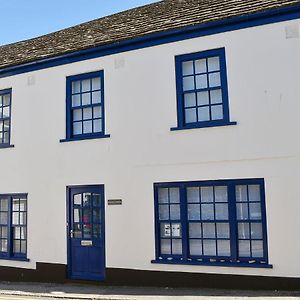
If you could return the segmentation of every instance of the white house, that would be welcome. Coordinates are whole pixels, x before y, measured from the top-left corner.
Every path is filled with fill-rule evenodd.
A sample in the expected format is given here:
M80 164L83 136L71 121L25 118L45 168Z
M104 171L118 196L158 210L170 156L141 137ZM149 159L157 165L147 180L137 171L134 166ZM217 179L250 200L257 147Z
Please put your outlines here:
M298 138L300 103L299 79L300 61L300 0L165 0L113 15L34 39L0 47L0 280L15 280L65 282L71 280L92 280L107 284L122 284L230 287L241 288L300 288L299 188L300 168L300 142Z

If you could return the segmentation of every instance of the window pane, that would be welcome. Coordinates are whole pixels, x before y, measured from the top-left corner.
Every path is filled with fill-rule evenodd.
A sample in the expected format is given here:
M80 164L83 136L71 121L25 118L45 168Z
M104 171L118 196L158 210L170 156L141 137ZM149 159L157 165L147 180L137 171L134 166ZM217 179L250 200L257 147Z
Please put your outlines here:
M202 204L201 206L201 210L202 220L214 220L214 206L211 204Z
M89 79L85 80L83 80L82 83L82 92L86 92L91 90L91 80Z
M3 138L3 142L4 144L8 144L9 142L9 132L4 132Z
M199 107L198 110L198 121L209 121L210 119L209 108L208 106L206 107Z
M225 186L215 186L214 190L215 192L215 202L227 202L228 200L227 187Z
M100 119L95 120L93 122L93 127L94 125L93 129L93 132L97 133L102 132L102 120Z
M213 187L209 186L211 187L201 187L201 202L213 202L214 200Z
M194 93L188 93L184 95L184 105L185 107L189 107L196 106L196 94Z
M95 78L93 78L92 81L92 90L100 90L101 88L101 81L99 77Z
M5 199L0 199L0 210L3 211L7 211L8 209L8 199L7 199L3 198Z
M73 234L74 238L81 238L82 236L82 232L81 225L79 224L75 224L73 228Z
M237 218L239 220L247 220L248 218L248 204L246 203L238 203L236 204Z
M92 196L93 202L93 206L95 207L99 207L100 205L100 195L95 193L94 192Z
M92 230L90 229L92 229L90 224L83 224L83 238L91 238L92 234Z
M93 237L96 238L100 238L101 234L100 228L100 224L94 224L93 227Z
M11 97L10 94L5 94L7 95L3 95L3 106L9 106L10 104Z
M92 133L92 121L84 121L83 124L83 133Z
M196 60L195 63L195 73L203 73L207 72L207 66L206 59L199 59L201 60Z
M25 254L26 252L26 241L23 241L22 239L21 244L21 248L20 252L21 254Z
M101 107L99 106L97 106L93 108L93 118L101 118Z
M217 89L219 90L211 90L210 92L210 96L211 104L215 104L222 103L222 93L221 89Z
M249 239L250 237L249 223L239 223L238 226L238 235L239 239Z
M179 220L180 218L180 205L171 205L170 208L170 219L173 220Z
M177 255L181 255L182 253L182 240L180 239L173 239L172 242L172 254Z
M74 214L73 219L74 217L74 222L78 222L77 223L81 221L80 219L81 209L74 209Z
M214 240L203 240L203 251L205 256L216 256L216 241Z
M185 121L186 123L190 123L197 122L197 118L196 109L194 108L192 109L185 109Z
M188 219L191 220L200 220L200 205L198 204L189 204L188 207Z
M9 120L5 120L3 124L4 124L3 127L4 131L9 131L10 123L10 121Z
M158 197L159 203L168 203L168 188L159 188L158 191Z
M224 118L223 113L223 107L222 105L218 105L216 106L212 106L211 109L211 116L212 120L222 120Z
M89 93L85 93L83 94L82 95L82 105L90 105L91 103L91 94Z
M163 237L171 237L171 224L169 223L161 223L160 226L160 236Z
M80 95L73 95L72 98L72 107L80 106L81 104Z
M83 118L84 120L91 119L92 119L92 108L90 107L88 108L84 108L83 111Z
M14 240L13 245L13 252L16 253L20 253L20 252L21 248L20 250L21 242L20 240Z
M101 103L101 92L99 91L97 92L93 92L92 95L92 102L93 104L100 103Z
M252 202L260 202L261 198L260 200L260 186L258 185L250 185L248 186L249 194L249 201Z
M195 87L194 82L194 76L190 76L188 77L184 77L183 80L183 91L194 90Z
M261 239L263 238L262 229L262 224L260 223L251 223L251 238L254 239Z
M20 225L26 225L26 213L24 212L20 212Z
M169 218L169 206L167 205L160 205L159 208L159 219L162 220L168 220Z
M13 227L13 238L16 239L20 239L21 237L21 227Z
M3 238L7 238L7 233L8 231L6 226L2 226L0 232L1 236L0 237Z
M220 62L219 57L212 57L208 58L208 70L209 72L216 71L220 70Z
M190 255L201 256L202 256L202 240L194 239L196 240L191 240L189 241L190 251Z
M72 91L73 95L75 93L80 93L80 81L73 81L72 84Z
M7 244L7 239L3 239L1 240L0 241L0 251L3 252L7 252L7 246L8 242Z
M26 227L21 227L20 236L21 239L23 240L27 239L27 231Z
M250 219L253 220L260 220L261 218L261 204L259 203L251 203L249 204L250 212Z
M194 72L193 61L185 61L187 62L183 62L182 65L182 74L185 75L192 75Z
M218 256L229 256L231 255L230 246L230 241L228 240L218 240L217 242L218 252Z
M226 204L217 204L215 205L216 215L216 220L228 220L228 205Z
M75 194L77 195L74 195L74 205L81 205L81 196L83 195L79 194Z
M251 241L252 251L252 257L257 258L262 258L264 256L263 253L263 242L261 241Z
M82 122L77 122L73 123L73 134L75 135L82 134Z
M205 74L203 75L197 75L196 78L196 88L199 89L204 89L208 87L207 79L207 75Z
M0 224L6 225L7 223L8 225L8 213L6 212L1 212L0 215Z
M246 202L248 200L247 191L247 186L245 185L237 185L236 188L236 201L239 202Z
M188 188L187 189L187 202L190 203L199 203L200 201L200 195L199 188L197 187L190 187Z
M73 120L76 121L82 120L82 109L75 109L77 110L73 110Z
M208 91L204 91L206 92L198 92L197 95L197 100L198 106L203 105L208 105L209 103L209 96Z
M94 209L93 210L93 223L100 223L101 216L100 213L100 209L98 208Z
M190 223L189 226L189 237L192 238L200 238L202 237L201 228L201 223Z
M217 223L217 238L230 238L230 234L229 223Z
M10 107L4 107L3 110L3 118L8 118L10 115Z
M88 207L92 206L92 194L90 193L83 193L83 205L84 207Z
M209 74L209 87L216 87L221 86L221 81L220 74L218 71L217 73L213 73Z
M161 254L171 254L171 240L169 239L161 239Z
M203 237L206 238L215 238L216 236L215 227L215 223L205 223L202 225L203 229Z
M240 240L239 243L239 256L242 257L250 257L250 241L248 240Z
M179 188L170 188L169 191L170 203L180 203L180 201Z

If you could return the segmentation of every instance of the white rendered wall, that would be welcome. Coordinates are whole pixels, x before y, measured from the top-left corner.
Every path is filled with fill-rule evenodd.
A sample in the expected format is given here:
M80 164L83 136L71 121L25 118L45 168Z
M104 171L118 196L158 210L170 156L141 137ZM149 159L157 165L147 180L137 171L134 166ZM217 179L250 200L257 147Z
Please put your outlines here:
M287 25L300 25L300 20L257 27L188 40L90 60L0 79L0 89L13 87L12 110L12 143L16 148L0 149L1 182L0 193L28 193L28 262L0 261L0 265L33 268L36 262L67 264L66 231L66 185L105 184L106 199L123 199L123 206L106 206L106 255L107 267L155 270L300 277L300 267L298 260L300 252L299 219L300 203L299 195L300 161L299 121L300 103L299 79L300 61L300 38L286 39L285 30ZM226 179L235 179L239 178L265 178L268 234L269 263L274 265L273 269L170 265L150 264L155 255L153 182ZM177 126L174 55L225 47L226 53L231 120L239 123L235 126L197 129L171 132L169 128ZM62 143L58 140L65 138L65 94L66 76L89 72L104 69L105 79L106 133L111 134L111 138Z

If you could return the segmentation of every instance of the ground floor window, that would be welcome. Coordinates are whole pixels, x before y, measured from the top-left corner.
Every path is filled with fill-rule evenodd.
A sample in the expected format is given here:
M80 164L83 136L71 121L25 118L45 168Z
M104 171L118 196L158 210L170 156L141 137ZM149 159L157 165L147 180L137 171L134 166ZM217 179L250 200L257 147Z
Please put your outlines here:
M156 241L156 260L165 262L198 263L255 264L268 264L264 182L264 179L248 179L246 180L227 180L192 182L168 183L159 183L154 185L155 197Z
M6 195L0 195L0 259L11 258L26 258L27 246L27 195L21 194L10 194Z

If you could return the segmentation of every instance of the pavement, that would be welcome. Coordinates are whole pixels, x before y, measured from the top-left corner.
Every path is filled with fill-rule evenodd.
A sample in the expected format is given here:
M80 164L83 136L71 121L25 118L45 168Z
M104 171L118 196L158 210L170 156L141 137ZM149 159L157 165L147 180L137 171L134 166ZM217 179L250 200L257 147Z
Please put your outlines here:
M125 300L175 300L179 299L186 300L222 300L249 299L253 300L260 299L272 300L283 299L287 300L292 299L300 299L300 291L296 292L278 291L259 291L208 289L193 289L171 288L139 287L106 287L94 285L72 284L48 284L24 283L0 282L0 300L18 300L39 299L41 300L78 299Z

